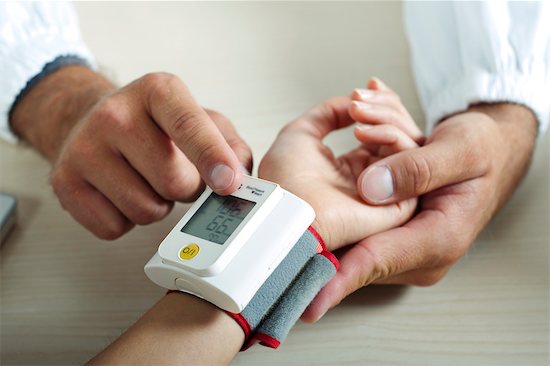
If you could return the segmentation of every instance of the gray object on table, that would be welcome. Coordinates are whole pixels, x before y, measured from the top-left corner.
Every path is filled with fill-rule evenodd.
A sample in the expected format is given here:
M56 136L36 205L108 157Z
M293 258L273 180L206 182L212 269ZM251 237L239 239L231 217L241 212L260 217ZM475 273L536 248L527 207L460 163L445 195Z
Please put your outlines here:
M15 197L11 195L4 193L0 193L0 221L1 225L0 230L0 242L2 245L9 233L15 224L16 220L16 211L17 201Z

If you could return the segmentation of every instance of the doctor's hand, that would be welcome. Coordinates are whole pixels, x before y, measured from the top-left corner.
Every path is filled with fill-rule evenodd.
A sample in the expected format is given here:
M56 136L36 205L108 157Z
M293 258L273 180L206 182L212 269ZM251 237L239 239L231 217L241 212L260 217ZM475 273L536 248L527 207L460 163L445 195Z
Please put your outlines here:
M467 111L451 117L438 124L423 147L404 151L380 160L361 174L358 186L367 188L360 194L370 205L384 205L412 197L420 196L418 213L403 226L368 237L352 247L340 257L340 268L337 274L319 293L301 318L306 321L314 321L352 292L371 283L430 285L440 280L457 260L463 256L480 232L509 197L527 171L533 149L536 132L536 121L532 113L522 106L509 104L476 105ZM384 170L390 179L380 180L380 170ZM385 187L371 190L367 187Z
M366 204L358 194L356 183L361 172L369 165L377 161L379 157L372 153L364 146L357 147L343 156L335 157L329 147L323 144L323 139L331 132L355 123L348 113L351 102L350 97L338 97L324 102L283 128L259 166L259 177L279 183L284 188L308 202L316 211L316 219L313 225L331 250L356 242L368 236L391 228L401 224L409 219L414 210L416 202L415 198L383 206L374 206Z
M169 213L175 201L192 201L204 187L203 181L220 194L228 194L237 188L244 170L251 169L252 159L250 149L239 136L229 121L222 115L199 106L183 82L174 75L163 73L147 74L119 90L99 74L80 66L67 66L47 76L22 97L11 114L11 123L14 131L39 149L52 162L51 184L62 205L80 223L100 238L115 239L131 229L135 224L144 225L161 219Z

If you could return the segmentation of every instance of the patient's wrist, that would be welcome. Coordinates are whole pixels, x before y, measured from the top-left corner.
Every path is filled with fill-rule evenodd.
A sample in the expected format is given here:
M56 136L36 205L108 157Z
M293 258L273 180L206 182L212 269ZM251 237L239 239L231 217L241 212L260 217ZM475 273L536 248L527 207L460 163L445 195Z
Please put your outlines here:
M151 317L157 323L151 327L151 337L158 339L159 336L166 339L163 343L168 345L173 349L169 353L178 355L172 358L173 362L179 358L178 364L192 365L201 364L229 364L242 346L244 341L244 333L238 324L224 311L204 300L189 294L180 292L167 294L155 307L159 311Z
M184 293L170 293L164 297L157 303L135 324L118 339L106 349L89 362L90 365L110 365L133 364L168 365L229 364L241 347L244 341L244 333L236 322L223 311L211 304L195 296Z
M222 349L224 354L229 350L233 349L235 354L243 344L244 336L242 329L225 311L212 304L207 301L190 294L178 291L169 293L157 303L159 324L163 323L170 328L175 328L180 327L188 333L205 333L201 336L205 338L210 337L223 339L223 344L210 347L211 353ZM195 331L191 330L195 327Z
M329 250L332 248L328 247L328 243L331 243L331 238L330 234L327 230L328 225L324 225L326 224L320 222L319 218L316 216L315 220L310 225L318 235L318 239L326 245Z

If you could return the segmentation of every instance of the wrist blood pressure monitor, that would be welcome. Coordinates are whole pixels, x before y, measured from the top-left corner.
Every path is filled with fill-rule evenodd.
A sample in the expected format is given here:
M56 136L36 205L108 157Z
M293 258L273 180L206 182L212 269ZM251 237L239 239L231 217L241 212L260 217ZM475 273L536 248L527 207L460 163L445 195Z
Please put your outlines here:
M246 176L238 189L230 195L221 197L208 188L190 208L159 246L158 251L145 266L145 273L152 281L165 288L183 291L196 295L227 311L238 313L244 309L258 290L286 256L311 224L315 215L311 206L301 199L283 189L279 185L263 180Z

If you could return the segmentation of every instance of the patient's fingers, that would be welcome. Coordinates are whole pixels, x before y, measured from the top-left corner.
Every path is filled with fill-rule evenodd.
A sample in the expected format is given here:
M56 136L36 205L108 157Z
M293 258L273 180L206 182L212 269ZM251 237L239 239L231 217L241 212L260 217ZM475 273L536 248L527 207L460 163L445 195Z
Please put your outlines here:
M400 99L398 95L392 92L381 91L366 89L358 89L353 89L351 97L353 101L363 102L371 104L384 105L394 109L398 112L403 113L407 113L407 112Z
M352 93L351 98L353 102L349 109L349 113L352 118L359 122L373 124L392 124L401 129L418 143L423 143L424 137L421 131L416 124L401 101L399 95L380 80L376 78L371 78L367 83L367 89L355 89Z
M360 125L355 127L354 133L357 139L367 146L367 148L376 146L378 155L387 156L401 151L418 147L418 144L410 137L400 129L392 125L382 125L372 126Z
M357 101L353 101L350 106L349 111L350 115L355 121L368 124L379 125L385 124L394 126L402 130L416 142L421 145L425 137L409 115L405 112L401 112L393 108L383 104L376 104Z

